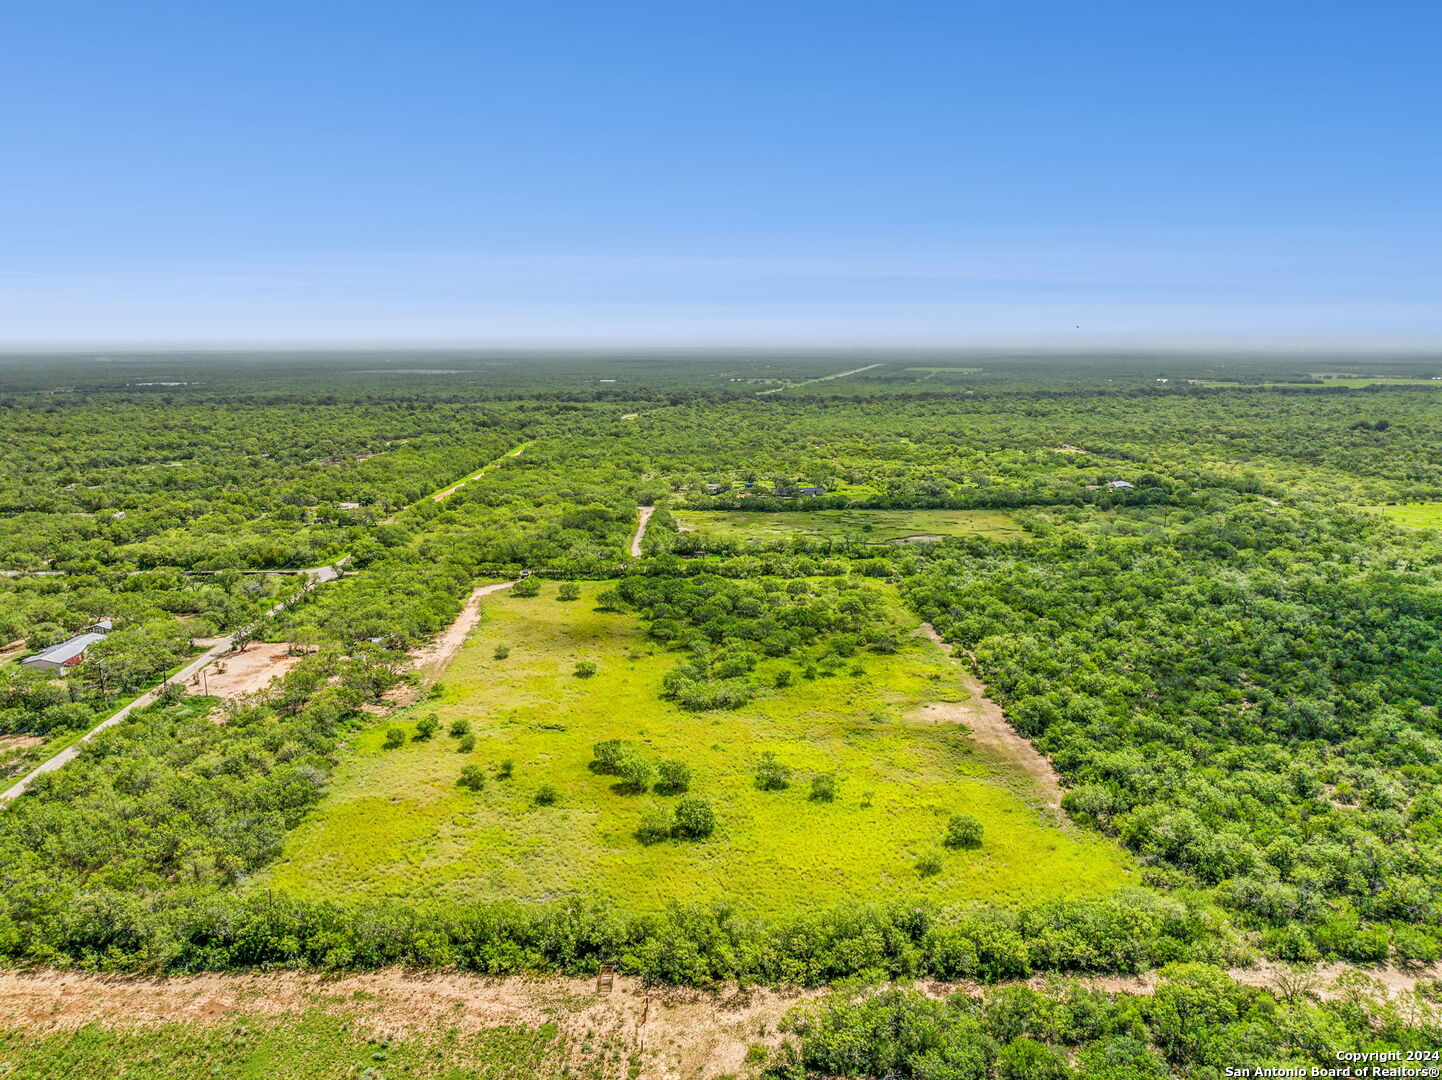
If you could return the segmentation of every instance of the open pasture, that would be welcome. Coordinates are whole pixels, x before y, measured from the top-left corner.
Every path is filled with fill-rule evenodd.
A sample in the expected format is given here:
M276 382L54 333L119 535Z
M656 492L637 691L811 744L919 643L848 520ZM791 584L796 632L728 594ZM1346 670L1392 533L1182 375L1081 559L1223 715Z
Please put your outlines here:
M1398 524L1406 527L1420 529L1424 528L1433 529L1442 528L1442 502L1426 502L1375 506L1365 508L1382 514Z
M735 711L689 713L660 698L661 681L678 657L647 641L632 615L595 611L596 586L584 587L579 601L562 602L550 585L538 599L502 594L486 599L479 631L445 674L441 695L362 732L333 781L330 794L292 836L281 860L259 884L306 896L543 900L588 894L628 911L656 910L671 902L725 902L756 914L775 914L844 902L902 897L1011 901L1104 894L1136 879L1126 857L1109 842L1056 824L1025 774L923 705L964 699L955 662L917 634L895 655L858 654L852 667L776 690ZM677 796L619 793L616 777L591 771L592 746L606 739L625 739L650 760L683 760L695 774L690 793L710 801L717 818L716 832L706 840L641 843L635 835L646 812L675 807ZM966 813L984 824L981 848L951 851L940 845L949 818ZM764 792L755 785L755 767L767 751L794 771L788 788ZM839 792L831 802L811 798L812 779L834 774ZM480 792L456 785L465 765L479 765L488 777ZM477 743L469 754L447 730L466 720ZM440 728L430 739L416 739L416 721L432 712ZM404 745L385 749L386 729L403 727ZM939 868L923 875L917 863L939 855ZM549 784L558 797L542 806L535 796ZM574 674L583 660L598 665L591 678Z
M801 537L877 543L931 540L955 536L982 536L1007 539L1024 537L1025 531L1008 513L992 510L943 510L939 509L875 510L778 511L774 512L685 510L675 512L681 530L726 541L774 541Z

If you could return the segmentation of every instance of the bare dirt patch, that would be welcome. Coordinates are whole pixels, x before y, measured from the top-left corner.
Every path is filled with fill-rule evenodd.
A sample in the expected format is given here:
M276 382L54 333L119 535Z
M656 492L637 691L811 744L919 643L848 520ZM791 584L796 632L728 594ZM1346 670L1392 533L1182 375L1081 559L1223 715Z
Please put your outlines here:
M169 1022L227 1023L242 1014L282 1017L318 1007L343 1013L377 1035L393 1037L457 1030L468 1033L504 1026L556 1023L566 1035L579 1040L589 1032L604 1031L618 1036L643 1061L637 1080L700 1080L738 1073L750 1045L780 1043L776 1024L795 1003L811 993L729 987L713 990L644 987L640 980L619 976L611 993L598 994L594 978L490 978L454 973L423 973L389 970L338 977L285 973L138 978L55 972L0 972L0 1014L10 1024L39 1032L68 1031L93 1023L114 1027L143 1027Z
M635 1080L706 1080L739 1073L750 1045L779 1045L778 1023L795 1006L821 992L724 985L706 990L644 986L638 978L618 977L611 993L599 993L592 978L494 978L450 972L426 973L392 969L339 976L286 972L146 978L51 971L0 971L0 1014L6 1026L41 1033L74 1030L90 1023L122 1029L177 1022L225 1025L245 1015L279 1017L318 1008L345 1016L369 1033L396 1038L453 1031L472 1033L502 1026L555 1022L566 1039L579 1040L596 1031L616 1036L641 1063ZM1437 976L1437 968L1410 973L1392 969L1357 969L1339 963L1300 971L1279 964L1230 971L1239 982L1285 993L1337 1000L1350 991L1336 980L1344 974L1368 976L1375 991L1393 996L1414 990L1419 980ZM1147 994L1156 989L1156 973L1137 975L1083 977L1081 983L1104 991ZM984 988L971 982L926 982L919 987L937 998L956 992L979 995Z
M436 675L445 668L461 649L470 633L475 629L480 617L481 600L486 596L513 586L515 582L508 581L480 586L472 592L463 608L451 625L432 642L410 654L417 669L428 675Z
M301 657L290 655L291 646L286 643L259 643L248 646L243 652L227 652L202 674L198 673L186 686L191 694L207 693L211 696L232 699L263 690L275 679L283 674L300 661Z
M41 737L32 735L9 735L0 737L0 753L4 753L9 751L29 749L43 744L45 740Z
M958 723L968 728L976 742L1001 754L1012 761L1032 779L1043 796L1047 806L1060 814L1063 790L1060 780L1048 760L1042 755L1008 723L1001 707L986 697L986 689L971 673L963 671L961 681L971 698L965 703L938 702L922 706L914 715L925 719ZM954 652L929 623L922 623L920 632L950 655Z

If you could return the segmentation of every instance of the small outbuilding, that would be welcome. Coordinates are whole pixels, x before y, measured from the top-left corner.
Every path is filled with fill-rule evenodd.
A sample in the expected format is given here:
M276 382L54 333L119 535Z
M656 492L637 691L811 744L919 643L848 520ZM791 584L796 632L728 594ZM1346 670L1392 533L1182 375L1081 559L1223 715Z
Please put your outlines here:
M1124 480L1114 480L1107 483L1105 486L1112 489L1130 489L1135 488L1133 484Z
M28 668L62 674L83 662L88 648L106 638L105 631L91 630L73 637L22 660L21 665Z

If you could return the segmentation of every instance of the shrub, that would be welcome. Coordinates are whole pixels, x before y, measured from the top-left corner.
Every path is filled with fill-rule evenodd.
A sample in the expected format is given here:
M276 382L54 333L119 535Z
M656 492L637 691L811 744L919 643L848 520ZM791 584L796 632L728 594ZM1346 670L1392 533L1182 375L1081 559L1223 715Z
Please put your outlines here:
M660 794L680 794L689 790L692 779L692 771L689 765L684 762L676 760L663 760L657 764L657 781L654 788Z
M755 786L759 789L765 791L781 790L788 787L793 770L776 759L774 753L768 751L763 754L755 772Z
M775 687L779 689L783 689L792 685L793 679L793 672L789 669L783 669L776 673L774 680Z
M811 786L810 799L814 801L825 802L832 802L836 798L838 790L838 781L834 774L827 773L818 775L813 778Z
M505 758L498 763L497 770L497 775L498 779L511 779L514 772L514 760L510 758Z
M634 834L642 844L649 845L663 841L669 838L672 828L671 818L664 809L654 808L644 814Z
M620 762L617 771L621 781L620 788L628 794L641 794L649 790L655 777L655 768L649 761L637 754L626 754Z
M510 647L503 644L497 645L493 653L493 658L497 660L505 660L510 654Z
M457 785L473 791L479 791L484 788L486 781L484 772L480 766L472 764L464 766L457 781Z
M458 740L457 747L458 752L463 753L469 753L473 751L476 745L476 740L474 736L468 734L463 736Z
M575 665L574 674L576 678L589 678L595 675L598 669L598 665L594 662L590 661L580 661Z
M387 729L383 746L388 749L393 749L402 746L406 740L406 735L404 730L399 727L393 726Z
M683 839L699 839L709 836L715 830L716 818L710 805L705 799L689 796L681 799L676 806L672 836Z
M590 765L591 771L602 774L618 774L621 763L632 751L629 743L623 740L611 739L596 743L593 747L593 760Z
M546 806L555 804L558 800L560 796L560 792L554 785L548 784L543 784L536 791L534 797L534 801L537 805Z
M464 718L453 721L449 728L449 735L457 737L469 734L471 730L470 722Z
M538 578L528 577L518 581L512 590L514 595L525 598L532 598L538 596L541 591L541 584Z
M976 848L981 846L983 831L982 823L968 814L957 814L950 817L943 842L948 848Z
M558 591L557 599L561 601L573 601L578 600L581 594L579 586L574 583L567 582L561 584Z
M416 740L425 741L433 737L439 728L439 719L433 714L428 714L418 721L416 727Z
M930 877L939 874L942 869L942 861L940 855L934 851L923 854L917 861L916 868L921 877Z

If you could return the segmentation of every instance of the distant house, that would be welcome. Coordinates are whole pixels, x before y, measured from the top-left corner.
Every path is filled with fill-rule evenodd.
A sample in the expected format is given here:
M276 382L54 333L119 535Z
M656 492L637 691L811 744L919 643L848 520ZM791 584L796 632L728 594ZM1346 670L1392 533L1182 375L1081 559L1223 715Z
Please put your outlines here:
M1112 489L1130 489L1135 488L1133 484L1124 480L1115 480L1107 483L1105 486Z
M820 496L825 494L825 489L821 487L811 486L809 487L802 487L798 489L798 494L808 496Z
M707 491L712 494L717 494L723 489L724 485L717 483L706 483L704 486Z
M63 674L69 669L83 663L87 649L98 642L105 640L107 633L103 630L91 630L75 636L66 641L50 647L21 661L22 666L37 670Z

